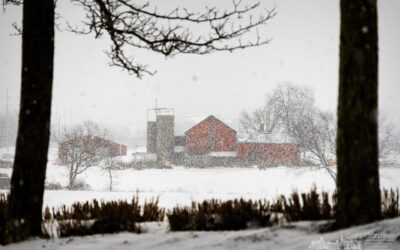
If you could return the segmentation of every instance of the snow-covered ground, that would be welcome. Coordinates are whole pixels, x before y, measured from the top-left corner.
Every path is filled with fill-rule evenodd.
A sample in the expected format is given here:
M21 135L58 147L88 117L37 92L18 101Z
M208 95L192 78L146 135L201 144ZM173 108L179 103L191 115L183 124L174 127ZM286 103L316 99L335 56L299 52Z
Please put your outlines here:
M319 191L326 191L331 193L335 188L335 184L326 170L313 167L303 167L299 168L285 167L269 168L265 170L259 170L255 168L217 168L203 169L176 167L174 169L118 170L113 171L113 192L108 192L109 182L108 174L99 167L94 167L89 169L77 178L84 181L92 188L87 191L73 191L63 190L57 191L45 190L44 205L52 207L64 204L69 205L74 202L91 200L95 198L105 200L125 199L130 200L138 191L141 202L158 196L160 200L160 206L168 209L178 205L190 205L192 201L201 201L214 198L225 200L238 198L253 199L265 199L272 200L281 194L290 195L293 190L301 192L309 192L315 183ZM65 187L68 183L67 167L56 165L57 149L52 149L49 154L46 181L52 183L59 183ZM400 188L400 168L392 168L386 167L380 169L380 182L382 188ZM11 176L12 169L0 169L0 173L6 173ZM9 192L1 189L0 192Z
M123 199L128 201L139 191L140 203L158 196L160 200L160 206L169 209L177 205L190 205L192 201L200 201L214 198L225 200L238 198L253 199L266 199L271 200L282 194L289 195L294 190L307 193L315 184L319 191L326 191L331 193L335 188L335 183L324 169L309 167L296 168L290 167L269 168L265 170L259 170L255 168L221 168L201 169L177 167L173 169L119 170L113 171L113 192L107 191L109 184L108 173L102 171L100 167L93 167L78 177L92 187L89 191L46 190L44 197L44 206L57 207L63 204L69 205L77 201L85 201L94 199L109 200ZM341 240L343 244L349 243L356 247L361 241L349 241L355 237L363 238L364 250L369 241L375 242L374 249L400 249L399 233L400 229L400 219L395 219L326 234L317 234L318 223L302 222L284 226L260 229L236 231L212 232L169 232L167 222L159 223L147 223L142 225L146 232L142 234L124 233L109 235L100 235L46 240L36 239L2 248L5 249L99 249L251 249L329 249L316 246L331 246L333 250ZM66 167L57 165L57 150L50 150L46 181L66 186L68 182L68 176ZM400 168L391 168L380 168L380 182L382 188L400 188ZM376 248L382 237L390 238L389 242ZM0 169L0 173L6 173L11 176L12 169ZM123 161L129 161L128 155ZM9 191L0 190L4 193Z
M272 199L281 194L289 194L294 190L308 192L314 184L321 190L332 192L335 187L334 182L324 169L278 167L264 170L248 168L223 168L209 169L179 168L171 169L119 170L113 171L113 192L107 191L109 184L109 175L98 167L93 167L78 177L83 180L93 189L88 191L74 191L62 190L58 191L46 190L44 200L45 205L56 206L63 204L70 204L76 201L86 201L94 198L107 200L118 199L131 199L138 190L141 201L159 196L161 206L171 208L176 205L190 205L192 201L200 201L207 199L215 198L224 200L237 198L256 199ZM67 169L63 166L52 165L48 166L46 182L59 183L65 187L68 183ZM390 174L386 175L390 178L384 178L383 185L388 186L398 185L394 181L396 176L400 178L400 169L393 169ZM0 171L11 175L11 169L0 169Z
M138 190L141 200L159 196L161 207L171 208L176 205L190 205L192 201L200 201L215 198L225 200L237 198L256 199L273 199L282 194L289 195L294 190L307 193L315 183L318 190L332 192L335 188L335 183L324 169L279 167L261 171L257 169L222 168L218 169L187 169L181 168L169 170L154 169L144 170L130 170L114 171L113 192L108 192L109 179L107 175L98 168L92 168L81 176L91 187L93 191L45 191L45 204L52 206L64 203L69 204L75 201L90 200L94 198L107 200L116 199L130 199ZM400 188L400 168L386 168L381 170L381 186L387 188ZM67 184L67 179L63 172L51 167L48 172L48 182L61 182L63 186Z
M400 249L400 218L398 218L329 233L319 234L318 229L322 222L300 222L287 225L268 228L234 231L206 232L195 231L185 232L170 232L166 223L147 223L142 226L147 230L143 234L124 233L105 235L97 235L82 237L72 237L46 240L40 239L34 239L4 247L3 250L44 249L64 250L63 249L73 250L140 249L161 249L165 250L180 249L244 249L248 250L257 249L278 249L282 250L289 249L375 249L383 250Z
M108 174L97 167L93 167L78 178L88 183L93 190L85 191L71 191L65 190L55 191L49 190L45 191L44 202L46 206L58 206L62 204L69 205L76 201L92 200L93 198L106 200L123 199L131 199L138 190L141 201L159 196L161 207L170 208L176 205L189 205L193 201L215 198L224 200L237 198L256 199L273 199L282 194L288 195L294 190L307 193L315 183L319 191L325 191L332 192L335 188L334 182L325 170L307 167L303 168L280 167L263 170L239 168L196 169L188 168L135 170L121 170L113 172L113 192L107 191L109 184ZM381 187L388 188L400 188L400 168L382 168L380 172L381 178ZM68 180L66 167L53 165L48 167L47 174L47 181L67 185ZM11 169L0 169L1 172L11 175ZM0 192L7 192L5 189Z

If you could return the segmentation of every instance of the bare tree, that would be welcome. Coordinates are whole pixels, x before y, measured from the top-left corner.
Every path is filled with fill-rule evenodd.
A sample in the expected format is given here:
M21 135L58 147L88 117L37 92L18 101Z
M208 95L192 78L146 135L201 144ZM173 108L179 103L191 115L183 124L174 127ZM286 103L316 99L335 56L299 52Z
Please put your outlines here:
M292 126L295 132L292 135L300 144L305 149L309 151L312 155L311 157L315 157L323 166L329 166L328 160L329 154L332 154L334 150L334 144L332 140L336 139L335 138L335 130L333 114L328 112L323 112L317 109L315 109L308 113L303 117L298 119L296 124Z
M389 165L393 165L398 164L393 158L393 154L397 152L396 144L399 140L399 135L395 131L395 125L386 117L380 114L379 117L379 127L378 131L379 135L379 166ZM336 120L333 113L327 112L320 113L320 125L324 126L323 130L322 128L323 133L319 132L321 137L327 137L323 140L327 142L327 152L336 159ZM315 131L319 131L318 129Z
M275 132L281 127L281 115L279 111L276 106L276 100L272 96L268 95L264 106L255 110L251 114L245 111L242 111L239 120L241 128L248 137L252 137L257 134L263 133L264 134L271 134Z
M247 35L258 27L267 23L275 14L274 10L265 12L265 15L253 16L252 12L259 9L259 4L242 7L239 3L233 2L233 8L229 11L220 11L215 8L210 8L201 13L197 13L178 9L166 14L159 13L155 10L150 10L148 4L137 5L127 0L76 0L87 12L87 30L70 29L80 33L94 33L96 37L100 37L105 31L110 37L112 44L109 53L112 65L119 66L140 77L145 73L154 74L146 66L133 61L131 56L125 55L126 47L130 46L140 49L145 49L170 56L180 53L203 54L219 51L231 51L266 44L269 40L260 38L257 31L254 39L242 43L242 38L248 39ZM3 4L23 4L21 100L17 141L10 196L9 216L10 232L9 242L23 240L31 236L41 236L41 215L50 131L50 121L53 74L55 0L3 0ZM203 24L208 26L206 34L194 34L195 28L189 27L184 28L184 23ZM247 20L247 24L240 24L240 20Z
M336 132L335 115L331 112L326 112L322 111L315 106L314 99L312 93L309 89L287 83L280 85L268 96L264 108L256 109L251 116L248 112L243 112L240 118L242 130L249 136L262 133L272 134L270 133L283 133L299 144L304 155L303 157L318 161L336 181L336 174L330 166L329 159L334 157L335 153Z
M256 31L253 39L243 42L241 38L257 27L265 24L277 13L273 10L268 10L254 18L253 12L261 7L259 3L248 6L241 6L240 1L234 1L231 10L222 11L216 8L207 8L202 12L195 12L184 9L177 8L165 14L158 12L156 8L151 8L148 2L142 4L127 0L73 0L83 6L87 12L87 17L85 23L87 28L82 29L69 26L71 31L82 34L94 33L96 38L100 37L106 32L113 43L107 53L111 60L111 65L119 66L140 77L145 73L150 75L154 73L144 65L134 61L132 56L127 55L126 48L130 47L154 51L167 56L171 56L182 53L187 54L206 54L216 51L230 51L263 45L268 43L270 39L262 39ZM206 30L203 34L199 30ZM201 27L197 30L194 26Z
M245 131L255 130L257 133L263 132L270 133L282 131L282 130L305 150L314 155L324 166L328 165L325 154L334 152L335 130L335 122L334 115L329 112L323 112L315 106L313 94L310 89L287 83L278 86L267 98L266 104L262 109L258 109L251 115L245 112L241 115L241 124Z
M107 172L109 180L109 191L113 191L113 171L118 169L116 157L112 155L112 153L107 149L102 153L104 157L101 163L101 166L104 171Z
M311 90L305 87L302 87L288 83L280 84L274 91L272 95L275 100L276 109L280 110L282 122L288 134L295 139L298 139L301 145L301 138L303 133L301 129L301 125L309 119L314 110L315 101Z
M64 130L56 136L52 137L59 143L59 157L62 162L68 166L69 182L68 188L71 190L75 188L75 183L77 176L84 172L89 168L98 165L100 161L108 157L112 153L104 153L109 151L110 141L106 139L108 135L107 131L99 129L97 125L92 122L86 122L81 125L77 125L70 128L64 128Z
M43 195L48 151L50 121L53 72L54 38L54 0L23 0L23 17L21 83L20 106L16 147L12 177L8 211L8 234L5 242L20 241L32 236L38 236L42 234L41 228ZM20 4L22 1L4 0L3 4L11 3Z
M302 121L298 123L293 136L297 139L303 147L308 153L308 157L312 158L320 163L322 167L326 169L335 182L336 180L336 173L331 167L330 159L335 158L335 150L336 130L334 114L330 112L323 112L316 108L313 112L308 114L305 118L298 120Z

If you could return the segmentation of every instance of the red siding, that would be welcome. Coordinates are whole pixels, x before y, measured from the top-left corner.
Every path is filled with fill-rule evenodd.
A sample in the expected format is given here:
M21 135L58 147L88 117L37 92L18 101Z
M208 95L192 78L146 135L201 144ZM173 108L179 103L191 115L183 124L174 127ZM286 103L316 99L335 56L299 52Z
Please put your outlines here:
M273 143L275 144L255 143L239 143L238 146L238 158L241 160L262 160L270 163L287 164L296 164L300 158L300 152L298 144L291 144L287 143L283 144ZM250 159L254 157L257 159Z
M127 155L127 146L110 141L98 137L92 136L85 136L81 138L81 139L86 147L90 150L91 146L92 148L96 145L98 145L102 144L107 147L111 150L111 154L113 157L118 156ZM58 151L58 157L61 159L65 159L68 153L68 148L71 143L68 141L59 144Z
M237 139L236 138L236 131L232 129L228 126L213 116L210 116L189 130L185 133L186 137L186 146L187 152L197 154L201 154L203 153L214 152L235 151Z

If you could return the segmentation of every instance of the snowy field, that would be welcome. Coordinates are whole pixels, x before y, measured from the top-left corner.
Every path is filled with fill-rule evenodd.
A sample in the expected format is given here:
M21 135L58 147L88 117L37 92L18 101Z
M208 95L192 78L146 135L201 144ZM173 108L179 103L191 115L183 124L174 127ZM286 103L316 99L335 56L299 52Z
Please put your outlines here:
M193 201L215 198L224 200L237 198L256 199L272 199L281 194L289 194L294 190L308 192L315 183L320 191L333 191L335 186L330 176L322 169L281 167L262 170L247 168L232 168L198 169L177 167L173 169L121 170L113 171L113 192L108 191L109 183L108 173L95 166L79 176L79 180L84 180L92 189L87 191L74 191L62 190L58 191L46 190L45 195L45 205L52 206L58 206L62 204L71 204L76 201L86 201L94 198L106 200L121 199L130 199L138 192L141 200L159 196L161 207L170 208L177 204L188 205ZM67 186L68 178L66 166L48 166L46 181ZM390 178L385 181L385 186L391 186L395 184L391 181L393 174L389 174ZM0 169L0 171L11 175L11 169ZM399 178L400 170L393 170Z
M314 167L279 167L262 170L255 168L214 168L204 169L177 167L173 169L119 170L113 170L113 192L108 191L109 185L109 175L99 167L93 167L77 177L90 186L91 190L81 191L58 190L60 191L45 190L44 206L57 207L63 204L68 205L78 201L90 201L94 198L107 201L120 199L129 200L138 192L141 202L159 197L161 207L169 209L177 205L190 205L192 201L201 201L214 198L224 200L239 198L252 199L265 199L272 200L281 194L289 195L295 190L302 192L308 192L316 184L318 191L325 191L332 193L335 188L335 183L326 170ZM57 148L50 149L46 178L48 183L59 183L63 186L68 186L68 172L66 167L57 165ZM380 182L382 188L400 188L400 168L385 167L380 169ZM11 177L12 169L0 169L0 173L6 173ZM9 190L0 190L5 194Z
M176 205L190 205L192 201L200 201L214 198L224 200L237 198L254 199L265 199L272 200L281 194L290 195L293 190L308 192L315 183L319 191L326 191L331 193L335 188L335 183L326 171L327 170L308 167L299 168L287 167L270 168L265 170L259 170L255 168L227 168L201 169L177 167L173 169L121 170L113 171L113 192L108 191L109 183L108 173L104 172L98 167L93 167L79 176L79 180L84 180L92 189L87 191L73 191L63 190L55 191L49 190L45 191L44 202L45 206L56 207L62 204L70 205L74 202L91 200L95 198L104 200L129 199L138 192L141 202L159 196L161 207L170 208ZM381 188L400 188L400 168L381 168L380 173ZM48 165L46 181L54 183L59 183L65 187L68 183L67 170L65 166ZM6 173L11 176L11 169L0 169L1 173ZM0 192L9 192L4 189Z

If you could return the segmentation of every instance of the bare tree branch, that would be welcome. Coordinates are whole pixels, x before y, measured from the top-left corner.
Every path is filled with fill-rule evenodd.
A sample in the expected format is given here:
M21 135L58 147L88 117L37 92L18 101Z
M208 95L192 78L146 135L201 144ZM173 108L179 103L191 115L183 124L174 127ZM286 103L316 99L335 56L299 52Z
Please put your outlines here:
M93 122L88 121L80 125L69 128L64 128L62 132L56 131L52 131L52 139L59 143L59 157L62 162L67 165L69 174L69 189L73 188L77 176L85 171L89 168L99 164L104 159L112 156L109 150L110 140L107 130L102 130Z
M2 0L3 9L6 5L22 5L23 1L24 0Z
M336 123L334 114L330 112L324 112L317 108L315 105L313 96L309 89L290 84L284 84L278 86L267 98L266 104L263 108L255 110L251 115L246 112L243 112L240 119L241 125L247 134L275 133L282 131L298 144L304 153L303 159L318 161L322 167L326 169L335 181L337 176L330 166L329 159L334 158L336 150Z
M21 26L16 23L18 22L14 22L10 25L14 28L15 31L16 32L10 35L14 36L18 36L22 35L22 28Z
M265 10L263 14L254 19L252 12L260 7L259 3L242 7L240 1L233 1L233 8L229 11L221 11L216 8L206 8L204 12L192 12L186 9L177 8L166 14L159 13L157 9L150 10L148 2L140 5L128 0L73 0L85 8L87 14L85 23L86 29L79 29L68 24L69 30L81 34L94 33L96 38L101 37L105 31L110 37L112 44L110 49L107 53L111 60L111 65L118 66L141 77L145 74L154 74L154 72L147 69L147 66L136 62L133 57L126 54L127 47L146 49L168 56L172 56L180 53L189 54L206 54L218 51L230 51L267 44L270 40L261 38L256 28L265 24L276 15L275 9ZM208 28L206 33L194 32L193 24ZM243 37L250 34L253 29L256 33L255 37L242 42Z
M17 23L15 20L11 25L14 29L15 31L16 32L9 35L13 36L18 36L22 35L22 25ZM3 0L3 11L5 11L5 6L8 5L14 5L19 6L23 4L23 0ZM55 12L55 19L56 21L60 19L61 17L61 15L59 13ZM56 23L55 26L60 32L61 30L61 29L58 23ZM54 8L56 9L57 4L58 0L54 0Z

